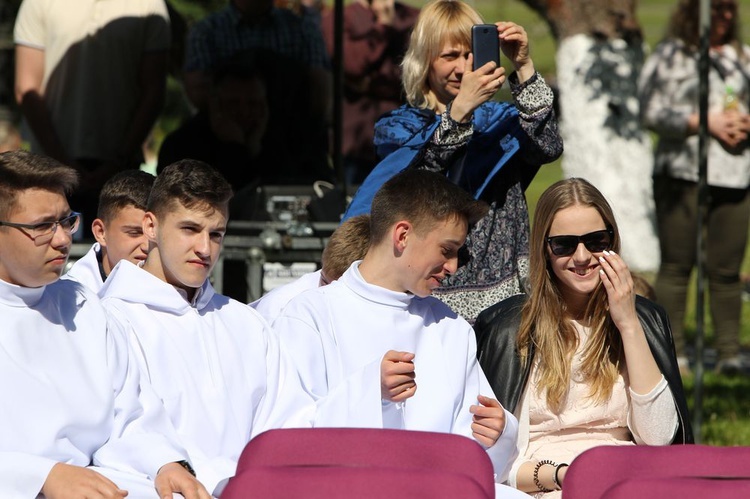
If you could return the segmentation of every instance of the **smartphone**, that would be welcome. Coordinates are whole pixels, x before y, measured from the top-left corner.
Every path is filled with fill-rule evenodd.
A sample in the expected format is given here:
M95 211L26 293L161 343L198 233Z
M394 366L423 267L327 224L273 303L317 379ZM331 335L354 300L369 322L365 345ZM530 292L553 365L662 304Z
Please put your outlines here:
M494 61L499 68L500 64L500 57L499 42L497 26L493 24L477 24L472 27L472 42L473 64L473 70L476 70L491 61Z

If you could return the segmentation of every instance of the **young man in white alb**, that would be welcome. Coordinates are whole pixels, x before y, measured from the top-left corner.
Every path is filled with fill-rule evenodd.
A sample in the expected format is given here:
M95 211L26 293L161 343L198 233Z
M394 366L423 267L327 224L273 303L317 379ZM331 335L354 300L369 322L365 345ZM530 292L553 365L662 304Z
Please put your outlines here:
M341 409L337 414L349 417L349 422L335 417L318 419L317 425L395 428L453 433L472 438L484 446L493 463L497 482L505 481L516 450L517 420L494 399L492 391L477 362L475 337L471 325L430 294L447 274L456 271L459 249L463 246L469 226L486 213L486 205L475 200L440 174L410 169L386 182L374 199L371 214L370 247L364 259L355 263L333 284L303 293L289 302L274 323L274 328L293 357L306 388L319 400L336 399Z
M160 398L189 454L198 476L214 496L219 496L228 479L235 474L237 461L245 445L253 436L267 429L288 426L311 426L314 413L313 400L302 388L297 374L265 320L249 306L214 292L208 277L219 256L227 225L228 203L232 193L230 185L214 168L200 161L182 160L166 167L158 176L152 188L144 221L144 232L149 240L149 255L141 267L124 260L117 265L101 290L102 302L111 322L129 338L143 372Z
M107 277L120 260L125 259L135 264L146 259L148 248L148 241L143 232L143 220L150 190L155 178L152 174L138 170L126 170L117 174L105 183L99 195L97 218L92 223L92 231L96 241L84 257L75 262L62 278L76 280L96 293L100 291Z
M0 314L3 324L0 339L0 396L4 401L0 416L0 498L66 497L109 498L172 498L172 492L181 492L186 499L208 499L208 493L188 470L187 454L180 445L171 424L147 385L141 385L138 368L129 356L127 340L106 327L106 318L96 296L77 282L59 280L72 243L71 235L78 229L81 215L70 210L66 196L77 184L77 172L50 159L22 151L0 153Z

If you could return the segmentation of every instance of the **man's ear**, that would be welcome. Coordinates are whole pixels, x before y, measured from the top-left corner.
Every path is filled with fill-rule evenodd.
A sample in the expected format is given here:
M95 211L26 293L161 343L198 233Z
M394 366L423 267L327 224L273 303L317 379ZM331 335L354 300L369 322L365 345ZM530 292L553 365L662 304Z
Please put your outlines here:
M97 217L92 223L92 232L96 241L100 244L101 247L106 248L107 245L106 240L106 234L105 225L104 221Z
M155 241L158 228L158 220L153 212L147 211L144 216L142 224L143 224L143 231L149 241Z
M400 254L404 251L408 244L408 240L413 231L413 228L410 222L406 221L399 221L393 226L392 233L392 241L394 250Z

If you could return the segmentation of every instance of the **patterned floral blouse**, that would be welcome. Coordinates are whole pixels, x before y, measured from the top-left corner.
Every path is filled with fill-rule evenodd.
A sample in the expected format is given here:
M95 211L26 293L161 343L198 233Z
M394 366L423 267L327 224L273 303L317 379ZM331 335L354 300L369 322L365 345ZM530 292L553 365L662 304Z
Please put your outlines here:
M470 260L453 275L443 280L442 286L433 293L472 324L481 311L503 299L524 291L528 273L529 239L529 216L524 192L541 165L553 161L562 154L563 146L553 108L553 93L539 73L522 84L518 84L517 76L514 72L508 79L520 122L527 140L520 144L520 150L499 172L480 196L490 207L489 213L471 229L466 242L471 254ZM463 157L469 142L481 136L481 132L474 130L473 121L465 124L456 122L449 115L450 105L440 117L440 122L432 137L410 166L446 173L450 176ZM482 106L498 104L490 102Z
M687 133L688 116L698 113L699 95L698 53L687 49L681 40L668 40L659 44L644 65L639 83L642 119L646 127L657 133L659 138L655 153L654 174L664 174L670 177L694 182L698 182L698 135ZM750 101L750 47L743 45L741 55L730 45L724 45L718 50L712 50L710 54L709 79L709 113L723 111L728 88L734 96L739 111L747 114ZM750 150L747 141L731 151L727 149L716 139L710 138L708 152L708 183L713 186L744 189L750 185Z

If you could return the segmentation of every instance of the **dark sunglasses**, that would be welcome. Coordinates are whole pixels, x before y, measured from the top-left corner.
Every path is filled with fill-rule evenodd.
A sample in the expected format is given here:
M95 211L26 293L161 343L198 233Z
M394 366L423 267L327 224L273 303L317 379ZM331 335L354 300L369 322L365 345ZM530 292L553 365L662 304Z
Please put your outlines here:
M578 246L582 242L589 252L594 253L602 252L611 248L613 236L614 236L613 230L609 229L605 229L588 233L580 236L574 235L563 235L548 237L547 239L550 249L555 256L568 256L574 253Z

